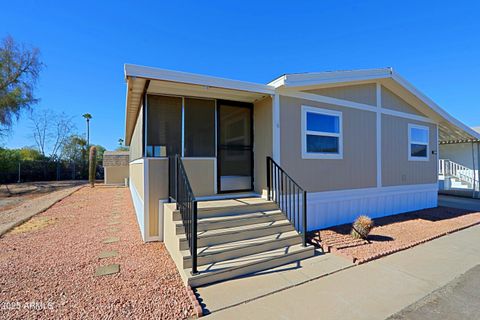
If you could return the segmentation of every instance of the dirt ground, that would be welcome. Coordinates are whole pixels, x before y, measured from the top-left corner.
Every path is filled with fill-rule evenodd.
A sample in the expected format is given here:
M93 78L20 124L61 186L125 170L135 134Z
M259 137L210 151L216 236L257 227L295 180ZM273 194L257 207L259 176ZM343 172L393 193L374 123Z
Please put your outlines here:
M351 228L351 224L347 224L330 228L312 233L311 238L312 242L322 247L324 251L331 252L347 257L357 264L366 262L419 244L462 229L480 223L480 212L472 211L461 209L442 207L427 209L374 219L375 226L366 240L358 240L350 236Z
M0 184L0 212L8 210L18 206L28 200L32 199L54 192L86 183L86 181L76 181L69 180L65 181L53 181L33 182L29 182L9 184Z
M183 319L193 316L193 307L185 287L175 266L164 245L160 242L142 243L128 188L98 186L94 188L84 187L54 205L49 209L10 231L0 239L0 319L27 319L38 318L71 319L75 318L90 319ZM96 276L99 267L118 264L120 271L115 274ZM100 259L99 254L116 251L117 255ZM105 243L106 238L112 243Z

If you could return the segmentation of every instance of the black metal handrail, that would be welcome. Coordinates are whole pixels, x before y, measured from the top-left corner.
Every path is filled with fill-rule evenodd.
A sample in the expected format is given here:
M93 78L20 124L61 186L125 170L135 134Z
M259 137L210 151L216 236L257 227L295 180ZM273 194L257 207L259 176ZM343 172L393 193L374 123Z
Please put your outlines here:
M267 196L268 200L275 201L295 228L302 236L303 246L306 246L307 220L307 192L286 173L271 157L267 157Z
M197 201L191 188L187 174L180 156L178 154L169 157L169 202L176 202L177 210L179 210L182 220L192 260L192 274L197 274L197 212L198 210Z

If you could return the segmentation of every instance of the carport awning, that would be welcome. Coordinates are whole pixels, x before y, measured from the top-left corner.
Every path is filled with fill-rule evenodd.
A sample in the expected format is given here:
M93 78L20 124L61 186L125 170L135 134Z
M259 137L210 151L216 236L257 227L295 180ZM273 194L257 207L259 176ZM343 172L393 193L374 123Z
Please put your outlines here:
M145 93L154 94L163 94L194 97L231 100L243 102L255 102L275 93L274 87L267 85L200 75L134 65L125 64L125 75L127 83L126 120L126 145L130 145L131 139L137 118L142 102L142 98Z

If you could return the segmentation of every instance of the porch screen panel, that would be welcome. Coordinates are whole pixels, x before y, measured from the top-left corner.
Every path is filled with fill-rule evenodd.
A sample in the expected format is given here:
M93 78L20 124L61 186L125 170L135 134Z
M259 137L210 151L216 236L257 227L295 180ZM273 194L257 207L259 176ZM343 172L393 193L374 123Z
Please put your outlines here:
M182 120L182 99L178 97L161 96L153 95L149 95L147 107L147 142L146 157L163 157L176 154L181 154Z
M189 98L185 98L184 113L185 128L184 153L185 157L215 157L215 100L210 100Z

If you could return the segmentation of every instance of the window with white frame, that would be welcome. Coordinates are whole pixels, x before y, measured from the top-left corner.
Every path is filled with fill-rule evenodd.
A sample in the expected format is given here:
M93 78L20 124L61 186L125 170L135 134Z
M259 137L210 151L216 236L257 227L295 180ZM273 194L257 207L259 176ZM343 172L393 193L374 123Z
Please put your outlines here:
M343 155L342 124L342 113L338 111L302 106L302 157L308 159L342 159Z
M409 135L408 158L410 160L426 161L429 160L429 128L425 126L418 125L412 124L408 124Z

